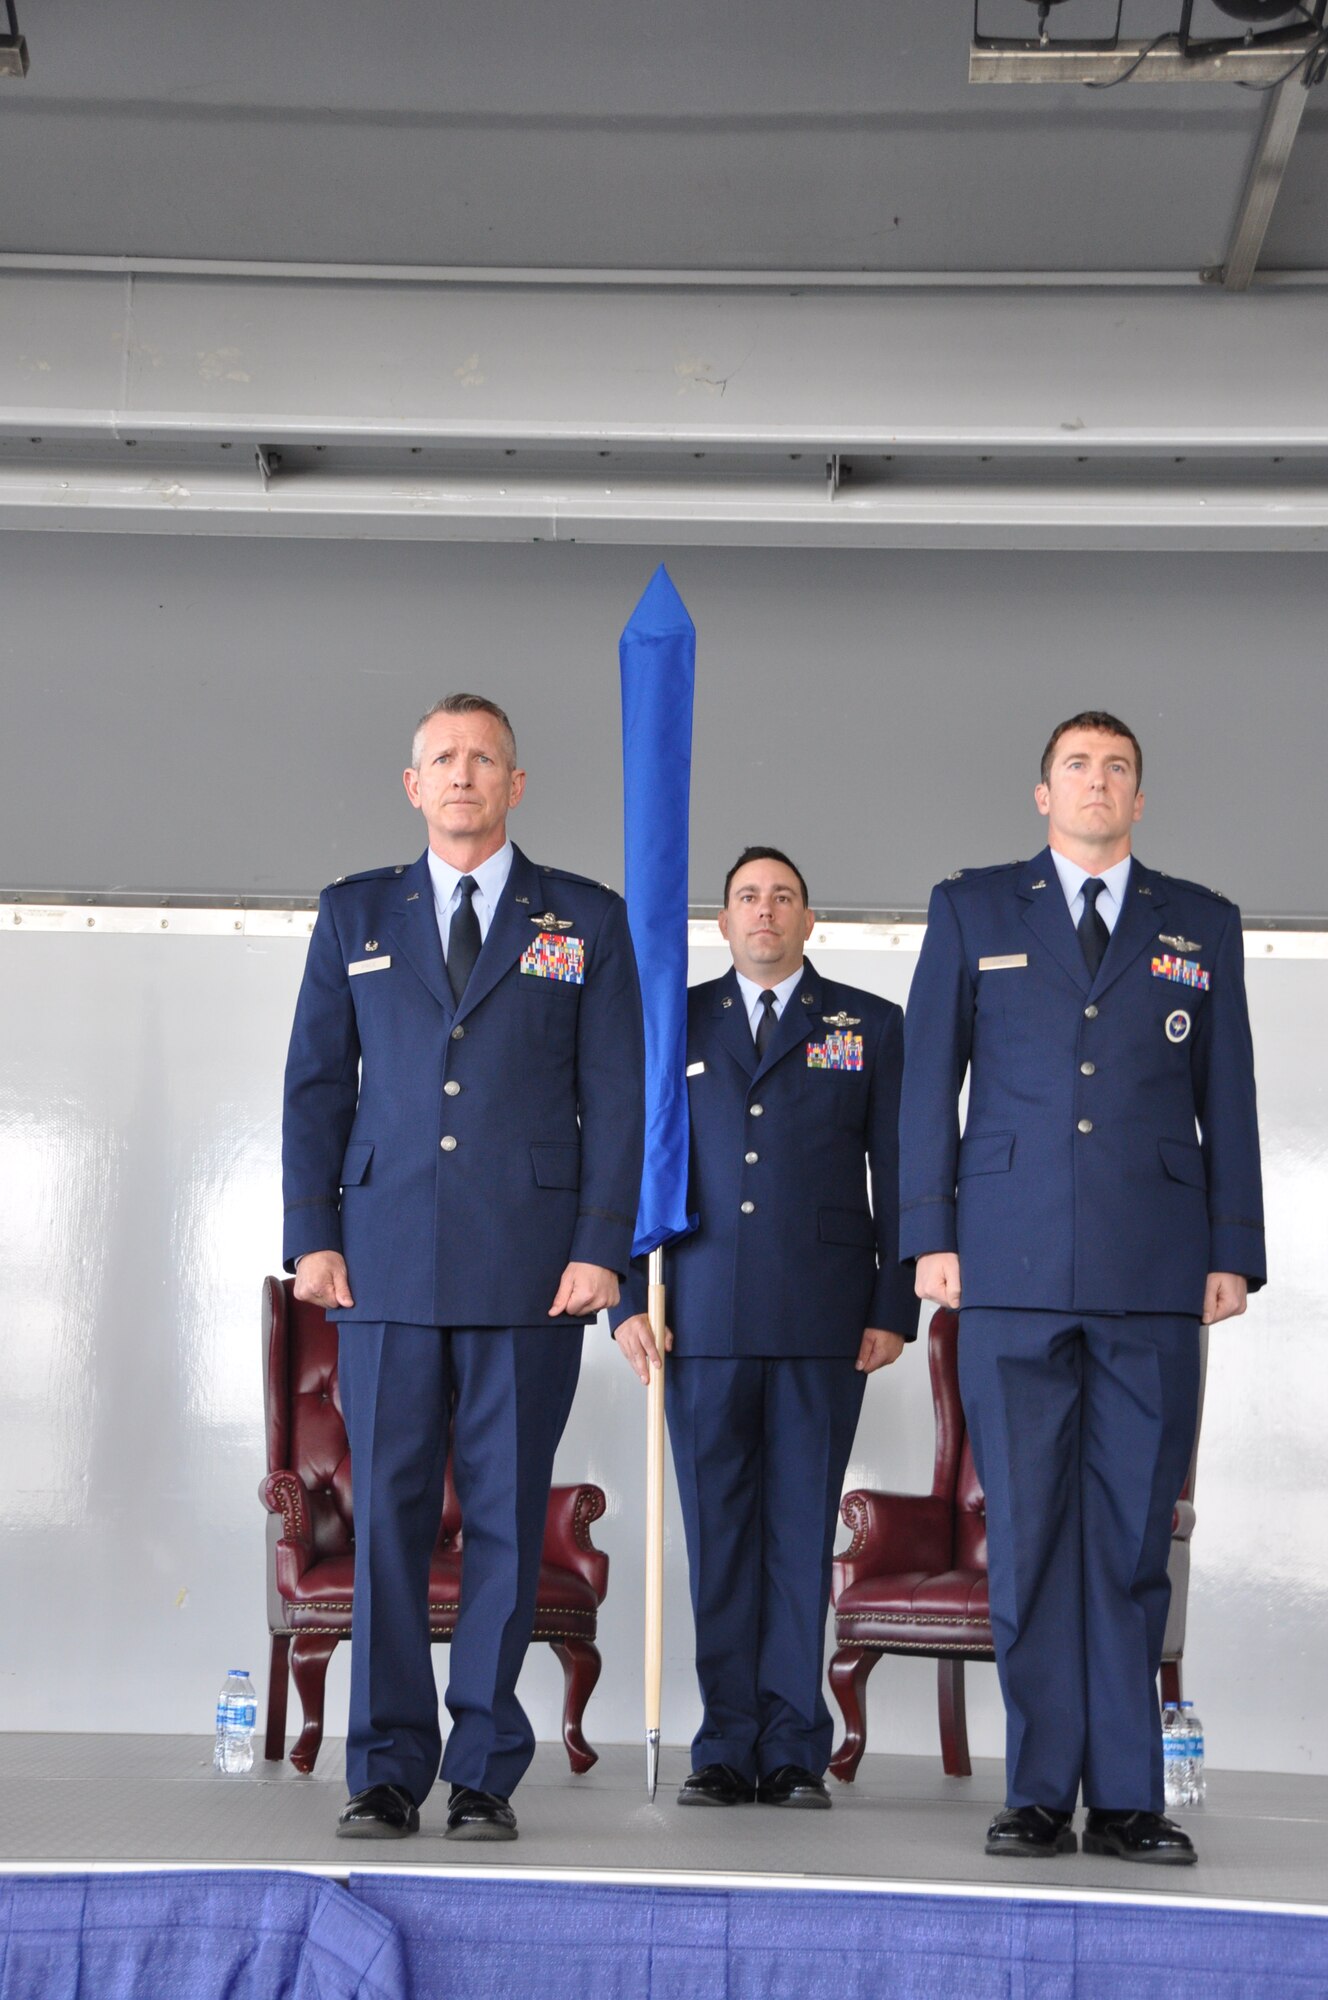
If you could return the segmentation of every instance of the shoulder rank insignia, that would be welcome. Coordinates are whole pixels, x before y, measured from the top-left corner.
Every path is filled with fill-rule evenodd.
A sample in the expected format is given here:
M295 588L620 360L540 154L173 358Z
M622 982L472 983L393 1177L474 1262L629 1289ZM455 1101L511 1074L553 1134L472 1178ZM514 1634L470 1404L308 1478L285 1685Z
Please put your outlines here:
M1199 952L1202 948L1199 942L1191 940L1179 935L1159 934L1159 941L1164 944L1183 954L1190 954Z
M519 962L519 973L579 985L584 984L584 944L581 938L564 936L546 931L542 931L526 948Z
M947 880L952 882L962 879L965 871L962 869L957 869L948 875Z
M853 1016L842 1010L834 1015L822 1015L823 1022L829 1027L837 1029L851 1028L860 1025L861 1017Z
M812 1069L861 1072L863 1068L863 1037L849 1032L833 1031L821 1042L808 1042L806 1048L807 1068Z
M571 929L573 920L560 918L550 911L546 911L529 919L531 923L536 925L543 930L556 931L567 931Z

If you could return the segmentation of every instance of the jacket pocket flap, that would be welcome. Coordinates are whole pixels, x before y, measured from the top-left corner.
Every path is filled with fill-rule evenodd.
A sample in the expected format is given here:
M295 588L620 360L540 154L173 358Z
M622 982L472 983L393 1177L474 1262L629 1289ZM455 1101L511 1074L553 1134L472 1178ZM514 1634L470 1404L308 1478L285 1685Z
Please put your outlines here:
M531 1145L531 1156L537 1185L544 1188L576 1190L579 1186L580 1148L576 1143L539 1143Z
M1206 1172L1201 1148L1197 1143L1163 1138L1158 1141L1159 1156L1169 1177L1188 1186L1201 1190L1207 1189Z
M962 1139L959 1152L958 1175L960 1179L976 1175L1009 1172L1016 1135L1007 1131L967 1135Z
M872 1216L865 1211L836 1208L821 1208L818 1212L818 1233L820 1242L875 1249L875 1231Z
M359 1185L365 1180L374 1149L373 1143L356 1143L347 1146L341 1170L340 1182L343 1187Z

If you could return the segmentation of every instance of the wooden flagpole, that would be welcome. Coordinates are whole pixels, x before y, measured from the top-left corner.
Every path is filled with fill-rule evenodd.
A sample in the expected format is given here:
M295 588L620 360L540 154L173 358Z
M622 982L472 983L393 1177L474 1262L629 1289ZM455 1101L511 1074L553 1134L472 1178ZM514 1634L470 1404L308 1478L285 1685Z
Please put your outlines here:
M663 1653L663 1576L665 1412L664 1387L666 1309L663 1247L650 1251L648 1269L648 1318L662 1366L651 1370L647 1402L647 1492L645 1570L645 1729L648 1797L654 1799L657 1784L660 1736Z

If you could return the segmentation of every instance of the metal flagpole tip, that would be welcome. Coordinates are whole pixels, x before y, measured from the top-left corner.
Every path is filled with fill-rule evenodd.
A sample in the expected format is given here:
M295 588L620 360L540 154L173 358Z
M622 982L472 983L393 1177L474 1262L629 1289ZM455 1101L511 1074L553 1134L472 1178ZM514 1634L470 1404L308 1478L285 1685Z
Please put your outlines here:
M649 1801L653 1802L657 1787L660 1739L660 1733L658 1729L649 1729L646 1733L647 1788Z

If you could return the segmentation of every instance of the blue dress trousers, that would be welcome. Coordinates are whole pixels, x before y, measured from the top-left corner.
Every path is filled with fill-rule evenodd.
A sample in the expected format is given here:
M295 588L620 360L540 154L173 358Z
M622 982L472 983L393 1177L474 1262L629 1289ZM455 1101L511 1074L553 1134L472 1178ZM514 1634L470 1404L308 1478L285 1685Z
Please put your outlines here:
M329 1314L340 1323L339 1379L352 1456L356 1557L347 1776L351 1791L391 1781L422 1802L439 1772L440 1733L429 1646L427 1575L440 1517L450 1427L464 1542L462 1601L451 1649L447 1704L453 1720L442 1775L453 1783L508 1796L529 1764L534 1738L514 1690L532 1624L552 1462L575 1391L584 1321L547 1318L565 1265L576 1259L627 1273L641 1173L643 1046L635 964L622 899L586 878L533 864L515 847L510 874L459 1005L447 977L427 860L346 878L323 892L296 1011L286 1072L283 1144L286 1267L313 1250L342 1250L355 1305Z
M1080 1791L1090 1807L1162 1810L1161 1746L1155 1685L1169 1600L1167 1569L1172 1512L1186 1475L1197 1418L1199 1324L1207 1274L1227 1270L1258 1289L1265 1276L1259 1142L1239 911L1222 896L1132 862L1117 923L1095 976L1090 974L1049 849L1029 862L962 872L936 887L908 1005L901 1125L901 1244L905 1257L957 1250L961 1276L960 1371L965 1410L987 1506L992 1621L1007 1716L1007 1803L1071 1810ZM961 1136L957 1103L966 1074L971 1094Z

